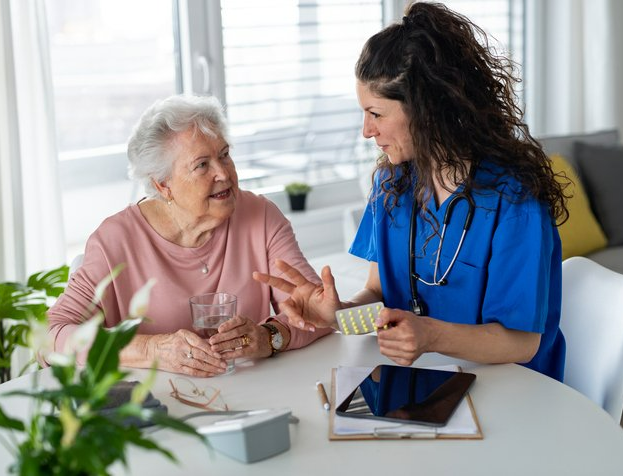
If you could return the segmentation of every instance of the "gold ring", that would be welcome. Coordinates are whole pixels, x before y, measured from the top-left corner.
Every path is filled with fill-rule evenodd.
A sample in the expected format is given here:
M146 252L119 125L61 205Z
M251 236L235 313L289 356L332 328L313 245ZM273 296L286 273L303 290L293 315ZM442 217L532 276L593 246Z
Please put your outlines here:
M246 334L242 336L242 341L243 347L249 346L251 341L249 337Z

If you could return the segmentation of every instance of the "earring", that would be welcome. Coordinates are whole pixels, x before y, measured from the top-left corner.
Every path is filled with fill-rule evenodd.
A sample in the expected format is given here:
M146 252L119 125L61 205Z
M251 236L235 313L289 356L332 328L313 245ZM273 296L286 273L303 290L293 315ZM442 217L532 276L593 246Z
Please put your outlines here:
M169 206L172 204L172 200L168 200L167 203Z

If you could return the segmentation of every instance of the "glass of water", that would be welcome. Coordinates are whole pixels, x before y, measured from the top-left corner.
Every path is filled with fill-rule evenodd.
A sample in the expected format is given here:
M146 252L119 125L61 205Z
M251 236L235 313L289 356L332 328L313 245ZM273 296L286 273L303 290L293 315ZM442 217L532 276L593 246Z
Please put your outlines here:
M216 292L190 297L190 305L194 331L201 337L207 339L218 332L218 327L236 314L237 296L228 293ZM225 374L233 372L235 368L235 359L227 359L227 366Z

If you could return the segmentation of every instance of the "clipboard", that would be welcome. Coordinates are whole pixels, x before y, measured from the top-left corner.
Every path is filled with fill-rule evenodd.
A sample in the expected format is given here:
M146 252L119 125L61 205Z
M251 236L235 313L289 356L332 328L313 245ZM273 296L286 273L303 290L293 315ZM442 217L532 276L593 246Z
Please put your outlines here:
M337 369L333 368L331 374L330 416L329 421L329 429L328 436L330 441L349 440L374 440L385 439L392 440L415 439L458 439L479 440L484 438L480 424L469 392L465 397L465 402L469 410L473 423L472 432L468 433L460 432L455 433L444 431L444 428L424 428L418 425L407 425L395 424L380 430L347 434L335 433L336 423L336 379Z

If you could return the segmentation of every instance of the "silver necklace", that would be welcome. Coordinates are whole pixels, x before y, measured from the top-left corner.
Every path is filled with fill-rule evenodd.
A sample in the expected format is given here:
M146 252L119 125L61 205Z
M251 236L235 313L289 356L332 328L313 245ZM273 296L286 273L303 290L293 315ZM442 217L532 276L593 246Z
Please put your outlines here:
M206 275L209 271L209 267L206 261L200 257L198 253L196 252L194 248L188 248L195 256L197 260L199 260L202 265L201 270L202 274Z
M200 260L203 265L201 269L201 270L203 274L207 274L209 272L209 268L207 264L202 260L200 258Z
M199 255L193 248L188 248L202 264L201 271L204 275L208 274L209 270L209 266ZM169 199L167 202L172 218L175 223L182 233L183 230L181 226L174 215L171 209L173 203L173 199Z
M191 248L188 248L195 256L197 260L199 260L202 265L201 270L202 274L206 275L209 271L209 267L206 261L199 254L195 249L196 248L189 247Z

